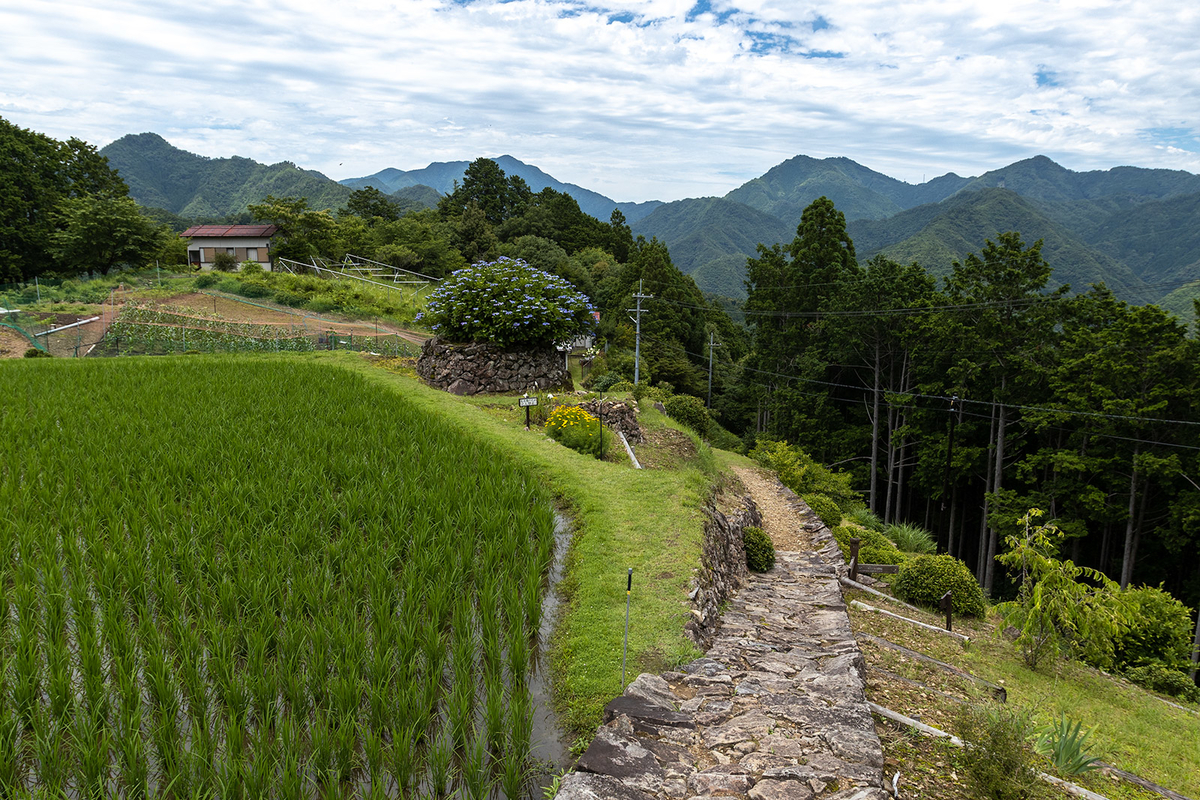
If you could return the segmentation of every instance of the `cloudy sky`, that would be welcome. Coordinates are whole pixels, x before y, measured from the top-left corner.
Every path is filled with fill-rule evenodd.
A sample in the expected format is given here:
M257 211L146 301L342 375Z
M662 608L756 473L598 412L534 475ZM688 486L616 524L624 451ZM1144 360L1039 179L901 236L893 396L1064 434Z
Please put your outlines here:
M566 0L419 0L324 2L301 0L95 0L0 0L0 117L58 138L77 136L100 146L128 133L155 131L182 149L213 157L239 155L270 163L286 159L338 179L441 161L510 154L557 177L626 201L722 194L793 155L844 156L912 184L951 171L970 176L1041 153L1076 171L1127 164L1200 171L1200 5L1190 0L1097 0L950 2L891 0L599 0L591 4Z

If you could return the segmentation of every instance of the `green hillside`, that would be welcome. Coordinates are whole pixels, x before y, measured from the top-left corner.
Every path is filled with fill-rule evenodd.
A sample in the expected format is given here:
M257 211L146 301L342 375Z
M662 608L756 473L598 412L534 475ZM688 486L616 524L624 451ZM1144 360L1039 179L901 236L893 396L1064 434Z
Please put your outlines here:
M342 206L352 191L318 172L302 170L290 161L267 165L241 157L210 159L177 149L156 133L145 133L123 137L99 150L129 186L131 196L141 205L160 208L185 217L219 217L238 214L246 210L248 204L258 202L268 195L306 197L313 208L334 208Z
M795 233L794 228L775 217L740 203L721 198L710 197L678 201L661 205L650 214L632 225L635 234L657 238L667 244L674 264L683 272L692 276L704 291L740 298L746 296L743 284L746 258L754 254L759 243L768 244L791 240Z
M971 180L963 188L964 192L988 188L1006 188L1027 197L1049 201L1094 200L1100 198L1114 198L1126 204L1132 204L1184 194L1200 192L1200 175L1177 170L1118 167L1108 170L1077 172L1064 168L1045 156L1036 156L984 174Z
M1196 269L1200 256L1200 192L1146 203L1110 215L1088 232L1092 245L1097 249L1126 264L1148 284L1177 283L1198 277ZM1175 286L1166 286L1162 293L1170 292Z
M726 199L740 202L775 216L794 226L798 223L803 209L820 196L829 197L848 220L884 218L921 203L936 202L952 194L969 180L950 174L916 187L873 171L846 158L815 159L805 156L797 156L778 165L759 178L750 181L727 194Z
M1200 280L1196 280L1174 290L1159 299L1156 304L1189 324L1196 320L1194 301L1200 300ZM1200 271L1200 261L1190 266L1193 275Z
M916 261L935 275L948 275L953 262L981 249L985 241L1003 231L1018 231L1027 243L1043 239L1043 255L1053 268L1052 285L1070 284L1075 291L1085 291L1089 284L1104 282L1120 296L1143 295L1145 283L1127 265L1089 246L1074 232L1054 221L1035 203L1007 189L989 189L964 193L936 206L918 209L899 215L900 222L889 237L890 220L870 226L870 234L859 239L857 226L850 226L850 233L858 246L860 259L881 252L902 263ZM916 234L910 232L919 223L924 223ZM874 247L865 247L869 241Z

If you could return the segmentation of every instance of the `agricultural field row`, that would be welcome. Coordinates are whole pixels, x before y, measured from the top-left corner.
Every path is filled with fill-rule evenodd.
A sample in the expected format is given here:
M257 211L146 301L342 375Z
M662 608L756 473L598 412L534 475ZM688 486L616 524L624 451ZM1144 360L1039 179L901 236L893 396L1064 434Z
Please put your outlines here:
M237 322L176 313L144 306L125 306L107 332L106 339L112 351L120 355L177 353L189 351L208 352L307 352L329 348L330 338L334 339L333 346L376 353L394 357L411 354L414 347L395 334L375 336L314 332L299 326L284 326Z
M522 796L528 791L533 711L529 680L539 658L543 590L555 547L550 496L529 470L354 373L306 360L196 357L146 360L23 361L0 365L0 433L8 452L0 468L0 786L82 797L212 796L235 797L388 796Z

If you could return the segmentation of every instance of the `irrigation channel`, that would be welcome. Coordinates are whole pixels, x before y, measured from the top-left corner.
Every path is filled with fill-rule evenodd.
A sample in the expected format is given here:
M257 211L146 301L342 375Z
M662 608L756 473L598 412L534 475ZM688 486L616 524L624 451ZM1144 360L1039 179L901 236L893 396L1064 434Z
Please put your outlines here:
M529 798L562 762L565 752L549 709L544 652L559 604L555 592L569 538L567 521L554 512L552 495L532 468L354 371L292 358L197 355L148 359L22 359L0 364L0 529L0 796L33 792L55 797L278 797Z

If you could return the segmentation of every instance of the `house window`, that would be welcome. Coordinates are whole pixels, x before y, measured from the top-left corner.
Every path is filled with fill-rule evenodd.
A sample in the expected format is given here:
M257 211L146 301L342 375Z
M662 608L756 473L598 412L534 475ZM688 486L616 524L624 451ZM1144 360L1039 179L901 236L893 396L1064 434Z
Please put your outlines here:
M246 253L246 259L250 261L256 262L259 260L258 255L258 248L247 248Z
M226 248L226 253L232 256L236 256L236 249L234 248Z

